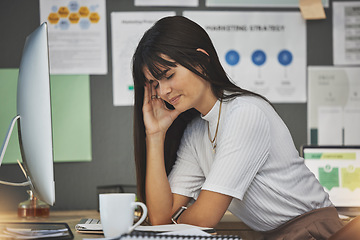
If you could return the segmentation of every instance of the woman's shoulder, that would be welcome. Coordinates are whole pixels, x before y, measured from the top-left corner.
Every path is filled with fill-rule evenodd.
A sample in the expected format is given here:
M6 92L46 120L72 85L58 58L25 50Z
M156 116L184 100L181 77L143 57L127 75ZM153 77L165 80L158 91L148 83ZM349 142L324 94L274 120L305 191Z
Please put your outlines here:
M256 96L239 96L227 102L227 113L230 114L238 112L254 111L258 111L265 112L273 108L266 100L260 97Z
M192 131L201 130L201 129L204 125L205 121L200 117L200 113L199 116L196 117L190 121L186 128L187 131Z

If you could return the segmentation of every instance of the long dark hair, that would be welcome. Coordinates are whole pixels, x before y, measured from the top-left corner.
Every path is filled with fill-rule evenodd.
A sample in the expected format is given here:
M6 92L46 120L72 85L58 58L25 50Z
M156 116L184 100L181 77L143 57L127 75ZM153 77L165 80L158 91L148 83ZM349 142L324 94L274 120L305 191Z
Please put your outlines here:
M237 86L230 80L220 63L218 56L210 38L204 29L194 22L182 16L164 17L158 21L147 31L141 39L137 47L133 57L133 74L135 94L134 121L134 145L137 182L138 198L144 202L146 201L145 190L146 156L145 130L142 110L144 94L144 86L146 79L143 72L144 67L148 68L152 76L159 79L163 76L163 69L175 67L178 63L210 83L212 91L218 99L227 100L242 95L254 95L263 97L255 93L248 91ZM176 159L176 154L184 131L187 125L194 117L199 116L199 113L195 109L191 109L180 114L167 131L165 139L165 149L164 156L166 169L166 173L169 174ZM161 56L167 56L174 61L166 60ZM207 54L197 50L199 49L205 50ZM172 107L167 104L170 109Z

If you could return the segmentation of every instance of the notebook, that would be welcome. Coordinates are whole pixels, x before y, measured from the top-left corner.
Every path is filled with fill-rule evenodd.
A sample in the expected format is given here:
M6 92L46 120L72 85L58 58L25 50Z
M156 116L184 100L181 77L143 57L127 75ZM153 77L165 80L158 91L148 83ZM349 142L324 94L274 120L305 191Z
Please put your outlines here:
M190 230L186 230L171 232L162 233L158 234L153 232L136 232L129 234L124 234L120 236L117 238L111 238L111 240L240 240L242 239L238 236L230 235L212 235L204 232L198 229L194 229ZM86 240L91 240L89 239L83 239Z
M329 195L330 199L338 210L339 214L350 216L356 216L360 215L360 146L320 146L306 145L301 147L301 152L307 166L316 177Z

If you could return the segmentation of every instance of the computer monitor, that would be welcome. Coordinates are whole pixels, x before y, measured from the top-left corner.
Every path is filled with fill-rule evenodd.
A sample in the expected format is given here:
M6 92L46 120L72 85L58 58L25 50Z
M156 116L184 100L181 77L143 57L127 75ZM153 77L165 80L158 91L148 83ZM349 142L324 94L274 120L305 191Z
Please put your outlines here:
M306 165L314 174L319 181L323 186L325 191L328 192L330 199L337 208L340 213L351 216L359 215L360 199L360 146L325 146L303 145L301 151Z
M43 23L26 38L19 69L17 92L17 115L12 121L0 153L0 166L5 153L5 151L14 126L17 121L18 125L19 144L22 158L28 180L27 183L38 198L50 205L55 204L55 188L53 162L53 148L52 129L51 108L49 66L49 55L48 44L47 23Z

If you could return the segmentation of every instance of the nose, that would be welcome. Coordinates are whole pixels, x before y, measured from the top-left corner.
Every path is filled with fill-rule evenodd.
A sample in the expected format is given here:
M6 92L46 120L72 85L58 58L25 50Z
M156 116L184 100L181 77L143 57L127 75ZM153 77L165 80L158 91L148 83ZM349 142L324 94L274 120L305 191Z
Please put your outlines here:
M159 85L157 90L157 94L161 97L166 97L170 92L171 94L172 89L169 83L165 81L159 81Z

